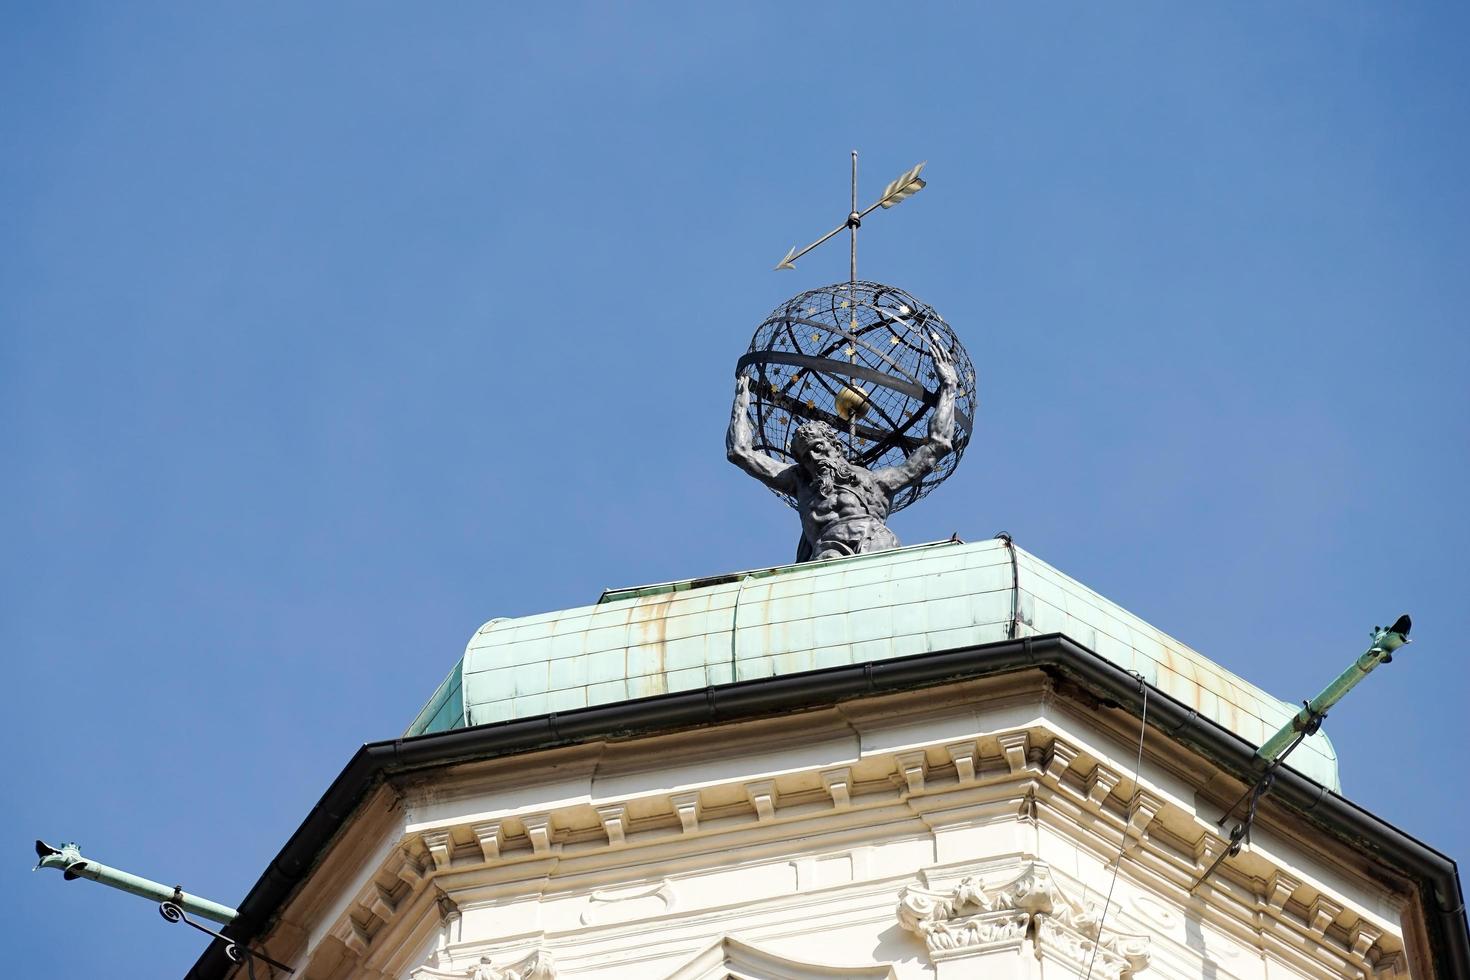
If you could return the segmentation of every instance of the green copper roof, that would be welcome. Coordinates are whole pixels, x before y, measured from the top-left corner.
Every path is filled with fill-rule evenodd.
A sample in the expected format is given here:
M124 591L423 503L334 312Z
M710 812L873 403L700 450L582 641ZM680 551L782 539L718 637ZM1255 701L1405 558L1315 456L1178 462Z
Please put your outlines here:
M466 727L462 683L462 672L463 658L453 668L405 733L406 737L435 732L448 731Z
M1062 633L1259 746L1297 710L1238 677L1021 549L1015 548L1016 574L1005 542L992 540L969 544L942 542L835 560L754 570L709 578L607 591L595 605L513 619L491 619L472 636L464 655L411 726L408 735L433 732L750 679L1006 640L1014 605L1018 636ZM1339 788L1335 753L1325 736L1305 741L1292 757L1292 767L1334 790Z

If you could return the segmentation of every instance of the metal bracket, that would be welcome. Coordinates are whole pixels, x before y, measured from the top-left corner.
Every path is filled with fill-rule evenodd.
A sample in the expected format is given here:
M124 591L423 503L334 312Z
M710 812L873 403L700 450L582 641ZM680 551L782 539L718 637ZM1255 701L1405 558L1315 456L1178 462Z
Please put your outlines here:
M267 964L271 971L270 977L275 977L275 969L281 970L288 974L295 974L293 969L224 935L209 928L189 917L175 901L166 901L159 904L159 910L164 919L172 923L183 922L193 928L225 943L225 954L233 963L245 962L250 980L257 980L254 964L257 959ZM182 886L175 886L175 897L182 897Z
M1250 842L1250 833L1260 802L1269 792L1275 778L1276 771L1291 753L1307 737L1317 732L1326 717L1326 713L1310 713L1309 702L1304 702L1308 707L1310 719L1287 748L1269 764L1254 784L1225 811L1217 822L1217 827L1222 828L1243 801L1249 798L1249 806L1245 818L1229 832L1229 844L1202 875L1191 886L1188 893L1193 894L1218 868L1226 858L1238 855L1243 846Z

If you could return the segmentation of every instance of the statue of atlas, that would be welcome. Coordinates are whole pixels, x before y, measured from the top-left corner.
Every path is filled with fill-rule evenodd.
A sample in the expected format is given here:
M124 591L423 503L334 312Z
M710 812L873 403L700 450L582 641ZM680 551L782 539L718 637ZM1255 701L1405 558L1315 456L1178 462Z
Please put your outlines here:
M827 559L896 548L900 541L885 524L895 493L924 479L953 448L955 403L958 379L952 354L930 339L933 367L938 383L936 403L925 440L912 450L901 464L871 471L846 459L838 434L824 422L810 420L797 428L790 441L790 451L796 462L789 465L754 449L754 437L748 411L751 394L749 376L739 375L726 441L728 459L767 486L794 499L803 524L797 562Z

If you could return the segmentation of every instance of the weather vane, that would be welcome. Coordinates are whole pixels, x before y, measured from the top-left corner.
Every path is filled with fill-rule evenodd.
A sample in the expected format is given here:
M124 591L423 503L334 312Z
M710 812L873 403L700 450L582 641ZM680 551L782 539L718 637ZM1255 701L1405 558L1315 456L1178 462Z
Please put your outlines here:
M890 208L925 188L921 163L889 183L875 204L858 211L856 150L852 155L851 209L844 223L802 250L791 249L775 269L791 269L799 258L848 229L850 238L849 281L803 292L774 310L758 328L747 351L736 364L737 386L727 437L727 457L797 509L803 526L797 561L825 559L898 547L899 541L885 524L886 517L927 494L953 471L974 428L975 374L969 358L949 325L933 309L899 288L856 279L856 237L863 218L878 208Z
M927 162L921 162L886 186L879 200L862 211L858 211L857 163L858 153L854 149L851 153L851 209L846 222L799 251L794 246L774 269L779 270L795 268L795 261L836 236L845 228L849 231L850 243L850 282L855 284L857 277L857 233L863 218L878 208L891 208L924 188L927 184L919 175Z

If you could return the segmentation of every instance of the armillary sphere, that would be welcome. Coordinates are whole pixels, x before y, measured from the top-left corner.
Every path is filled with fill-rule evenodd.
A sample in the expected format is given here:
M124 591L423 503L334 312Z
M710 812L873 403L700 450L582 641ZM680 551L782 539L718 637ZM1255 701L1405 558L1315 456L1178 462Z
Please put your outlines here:
M790 461L789 438L804 421L824 421L843 437L848 460L872 470L898 464L923 441L937 397L931 342L951 351L959 377L952 452L921 483L906 488L893 498L894 512L925 496L954 470L973 432L976 406L975 370L954 332L937 312L902 289L873 282L847 281L800 293L774 310L757 329L747 352L737 361L737 373L751 377L750 413L757 450ZM789 495L777 492L791 505L796 503Z

